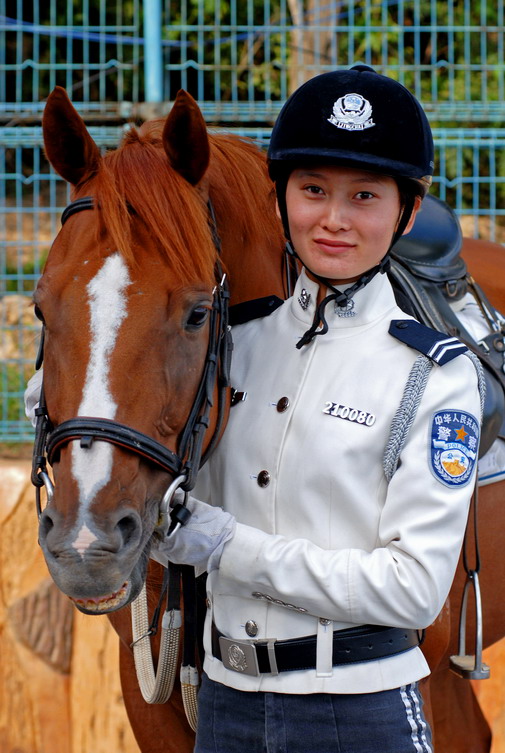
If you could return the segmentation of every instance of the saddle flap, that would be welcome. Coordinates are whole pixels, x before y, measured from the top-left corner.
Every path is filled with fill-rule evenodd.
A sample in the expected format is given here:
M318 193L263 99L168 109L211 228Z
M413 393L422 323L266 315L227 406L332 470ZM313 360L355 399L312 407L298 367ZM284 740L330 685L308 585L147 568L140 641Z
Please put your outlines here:
M413 227L407 235L401 237L393 247L392 256L397 258L417 276L438 283L462 279L466 274L466 265L460 254L462 246L462 234L458 219L452 209L444 202L434 196L428 195L424 200L418 213Z
M401 307L406 300L408 306L408 312L430 328L436 345L436 334L445 333L461 340L466 347L478 356L484 368L484 376L486 383L486 392L479 454L480 458L487 452L498 435L502 436L505 419L505 377L502 372L503 352L499 352L494 341L500 339L496 333L485 339L487 346L486 351L473 339L444 296L439 286L432 282L416 278L413 272L408 270L403 263L393 261L389 274L398 303ZM417 337L413 344L406 337L409 329L405 328L399 332L389 330L396 337L426 353L419 345Z

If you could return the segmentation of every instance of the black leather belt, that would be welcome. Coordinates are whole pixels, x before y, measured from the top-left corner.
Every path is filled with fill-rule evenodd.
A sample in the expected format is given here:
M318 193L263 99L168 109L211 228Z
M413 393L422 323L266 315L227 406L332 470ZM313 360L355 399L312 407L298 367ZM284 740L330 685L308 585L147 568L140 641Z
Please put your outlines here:
M212 649L214 657L222 661L226 667L235 671L256 676L262 673L274 673L315 668L317 637L313 636L279 641L267 640L261 641L235 640L227 638L212 624ZM334 666L375 660L398 654L418 646L421 642L420 632L416 630L381 626L365 625L345 630L334 631L332 662Z

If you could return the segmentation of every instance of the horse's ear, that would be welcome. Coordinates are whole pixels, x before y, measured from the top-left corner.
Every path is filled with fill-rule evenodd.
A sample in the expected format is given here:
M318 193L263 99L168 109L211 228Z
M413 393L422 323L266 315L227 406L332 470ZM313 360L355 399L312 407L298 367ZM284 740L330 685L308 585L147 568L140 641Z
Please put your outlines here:
M164 127L163 140L165 151L173 168L191 184L196 185L203 177L207 169L209 162L210 151L206 125L200 109L191 95L184 90L180 90L177 95Z
M48 97L43 115L42 123L45 152L48 159L52 166L65 180L74 185L78 184L97 170L101 157L99 148L89 134L82 119L73 106L65 90L57 85Z

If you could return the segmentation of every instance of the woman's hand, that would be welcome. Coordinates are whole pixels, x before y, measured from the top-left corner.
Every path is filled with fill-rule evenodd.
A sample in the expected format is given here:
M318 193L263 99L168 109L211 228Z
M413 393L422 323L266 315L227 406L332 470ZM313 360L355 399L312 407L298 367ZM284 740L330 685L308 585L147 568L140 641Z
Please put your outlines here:
M192 515L187 523L171 534L166 536L161 542L154 544L151 553L151 557L166 567L168 561L178 564L186 564L195 566L198 570L210 572L219 567L219 562L224 546L234 535L236 526L236 521L234 517L220 508L215 507L189 496L187 508ZM182 495L176 494L175 503L179 502Z

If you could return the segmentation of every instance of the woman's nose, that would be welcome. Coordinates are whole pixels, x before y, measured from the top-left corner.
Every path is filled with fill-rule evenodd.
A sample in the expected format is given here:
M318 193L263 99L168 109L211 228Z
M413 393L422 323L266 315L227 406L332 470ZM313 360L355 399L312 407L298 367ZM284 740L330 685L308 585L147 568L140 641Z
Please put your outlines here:
M350 222L348 214L346 211L344 206L339 202L332 202L327 204L325 213L322 219L322 223L323 228L331 232L336 232L340 230L348 230L350 227Z

